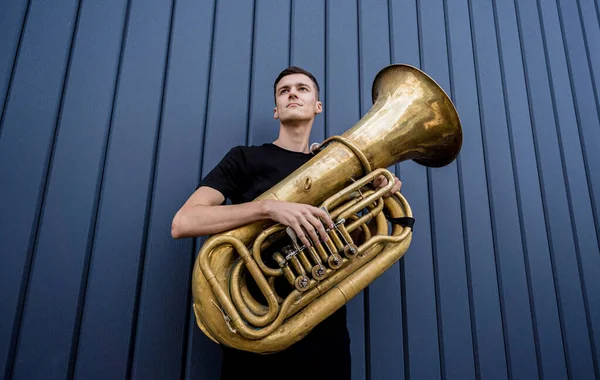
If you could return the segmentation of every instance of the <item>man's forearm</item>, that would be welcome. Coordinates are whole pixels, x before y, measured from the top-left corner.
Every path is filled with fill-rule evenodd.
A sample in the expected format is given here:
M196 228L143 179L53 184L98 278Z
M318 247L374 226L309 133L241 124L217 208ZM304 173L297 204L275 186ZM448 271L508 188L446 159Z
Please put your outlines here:
M258 201L234 205L223 205L217 206L197 205L181 209L176 215L173 221L172 228L172 236L177 239L181 238L203 236L218 233L253 222L269 218L268 208L266 202L262 201Z

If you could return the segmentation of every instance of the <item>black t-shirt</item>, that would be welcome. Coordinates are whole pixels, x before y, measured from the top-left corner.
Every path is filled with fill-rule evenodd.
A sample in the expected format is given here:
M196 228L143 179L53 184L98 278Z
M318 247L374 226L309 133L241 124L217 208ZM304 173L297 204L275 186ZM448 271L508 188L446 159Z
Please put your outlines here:
M223 350L222 379L255 378L263 380L270 379L292 379L297 377L304 379L350 379L350 353L349 348L350 340L346 323L346 306L344 306L314 328L305 338L283 351L274 354L262 355L234 349L222 345ZM270 143L259 146L240 146L232 148L216 167L202 180L199 186L207 186L217 190L234 204L249 202L282 180L313 157L312 154L290 151Z

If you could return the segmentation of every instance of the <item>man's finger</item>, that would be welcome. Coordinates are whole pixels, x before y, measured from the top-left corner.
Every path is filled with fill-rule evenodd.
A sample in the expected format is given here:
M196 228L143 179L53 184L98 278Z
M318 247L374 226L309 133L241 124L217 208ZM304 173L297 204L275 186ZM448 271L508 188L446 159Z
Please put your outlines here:
M318 242L318 238L314 228L308 220L304 219L301 223L303 228L308 234L313 242ZM307 238L308 243L309 244L305 246L311 246L312 244L308 240Z
M299 224L295 224L294 226L291 226L296 234L297 237L301 240L302 244L306 246L310 246L310 244L302 228Z
M325 210L318 208L314 207L313 209L313 213L317 215L329 228L333 228L334 223L333 222L330 216Z
M312 215L311 215L307 217L308 220L317 231L322 241L326 241L328 238L327 234L323 226L323 223L316 217ZM317 242L317 239L313 241Z
M373 181L373 185L377 188L383 187L387 185L388 183L388 181L386 177L382 175L380 175Z
M394 175L395 182L394 180L394 184L390 190L383 195L383 198L387 198L391 196L397 191L399 190L399 180ZM380 186L380 188L385 187L385 186ZM387 178L386 180L386 184L387 186Z
M395 188L394 192L398 191L400 190L402 186L402 182L396 177L395 178Z

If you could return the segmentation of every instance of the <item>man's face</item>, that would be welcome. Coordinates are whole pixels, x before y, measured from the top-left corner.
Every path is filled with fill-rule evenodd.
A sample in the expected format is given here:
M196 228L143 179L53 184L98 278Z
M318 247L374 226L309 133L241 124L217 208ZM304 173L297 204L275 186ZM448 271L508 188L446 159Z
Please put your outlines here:
M276 106L274 110L274 118L280 120L283 124L292 122L307 121L314 119L315 115L322 112L322 106L321 102L317 100L317 95L316 86L309 77L303 74L291 74L282 78L277 85L276 90Z

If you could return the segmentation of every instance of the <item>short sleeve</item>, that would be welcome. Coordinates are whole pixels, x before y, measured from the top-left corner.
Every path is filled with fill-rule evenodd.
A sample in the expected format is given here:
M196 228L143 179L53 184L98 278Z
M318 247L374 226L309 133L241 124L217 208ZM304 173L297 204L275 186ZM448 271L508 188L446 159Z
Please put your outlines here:
M210 187L222 193L225 198L232 199L240 191L240 187L244 182L246 168L245 157L240 147L234 147L223 158L201 181L198 187L205 186Z

